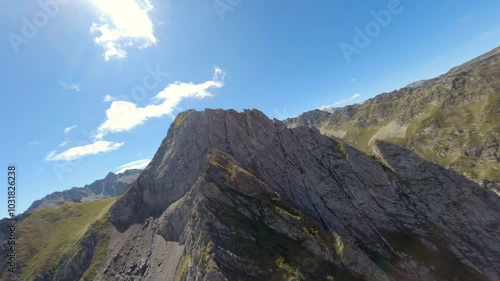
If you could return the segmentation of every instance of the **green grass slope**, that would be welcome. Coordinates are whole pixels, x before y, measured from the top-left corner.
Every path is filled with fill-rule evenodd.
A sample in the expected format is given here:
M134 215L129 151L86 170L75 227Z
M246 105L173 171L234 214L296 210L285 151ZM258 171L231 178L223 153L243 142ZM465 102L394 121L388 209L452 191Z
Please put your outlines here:
M116 199L108 199L106 200L79 203L67 202L60 206L56 207L51 207L35 211L19 223L18 258L18 263L21 269L21 280L36 280L42 277L46 278L55 275L58 269L58 265L76 254L81 249L80 242L87 237L90 228L100 229L106 215L109 209ZM7 276L2 276L2 279Z

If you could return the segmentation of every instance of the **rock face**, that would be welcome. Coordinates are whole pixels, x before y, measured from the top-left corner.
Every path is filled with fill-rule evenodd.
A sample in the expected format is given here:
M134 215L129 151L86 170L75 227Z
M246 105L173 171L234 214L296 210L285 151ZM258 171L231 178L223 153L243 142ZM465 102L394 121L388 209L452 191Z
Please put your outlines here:
M31 206L27 210L27 212L31 212L37 209L45 208L51 206L58 206L67 201L86 201L106 199L121 196L129 184L136 180L142 170L132 169L119 174L115 174L111 172L103 179L97 180L90 184L83 187L74 187L71 189L60 192L55 192L50 194L39 200L34 201Z
M398 144L415 152L426 160L454 170L482 185L500 194L500 152L499 148L500 130L500 47L469 62L454 68L440 77L411 84L397 91L381 94L360 104L343 107L330 114L324 113L319 116L317 111L307 112L296 118L285 120L286 124L291 127L306 125L316 127L325 135L339 137L362 151L372 154L372 145L377 138Z
M308 127L288 128L283 122L269 119L259 111L205 110L204 112L188 111L178 115L150 164L109 211L107 234L109 239L105 254L91 262L98 267L92 280L500 280L500 197L459 174L426 161L404 148L387 142L373 141L375 156L371 157L339 140L324 136L316 129Z

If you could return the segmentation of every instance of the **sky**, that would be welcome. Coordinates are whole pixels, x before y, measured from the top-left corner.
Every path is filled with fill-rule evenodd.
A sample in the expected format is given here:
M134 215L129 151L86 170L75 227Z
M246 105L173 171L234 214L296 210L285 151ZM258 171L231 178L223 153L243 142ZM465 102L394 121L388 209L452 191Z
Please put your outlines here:
M189 109L217 108L242 110L256 108L272 118L284 119L310 110L331 106L337 107L360 102L381 93L401 88L414 81L435 77L500 45L500 2L496 0L461 1L399 0L344 1L182 0L0 0L0 84L2 92L0 155L4 172L0 174L7 181L7 166L16 165L17 213L23 212L34 201L52 192L83 186L103 177L109 172L119 172L129 168L143 168L154 155L176 114ZM7 188L0 195L0 217L7 216Z

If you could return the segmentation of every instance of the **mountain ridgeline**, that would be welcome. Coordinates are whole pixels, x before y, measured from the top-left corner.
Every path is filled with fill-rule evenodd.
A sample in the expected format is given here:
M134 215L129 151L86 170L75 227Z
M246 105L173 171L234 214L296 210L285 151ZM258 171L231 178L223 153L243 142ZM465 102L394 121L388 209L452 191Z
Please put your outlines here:
M317 110L305 113L295 118L291 118L284 121L289 127L304 126L312 126L318 128L324 135L339 137L362 151L373 154L372 144L378 139L401 145L415 152L426 160L454 170L484 186L500 194L500 47L451 70L446 74L434 79L419 81L397 91L379 95L360 104L351 105L336 110L332 113Z
M140 174L141 170L135 169L131 169L118 174L115 174L111 172L103 179L97 180L91 184L81 187L75 187L71 189L60 192L55 192L50 194L39 200L36 200L27 210L27 212L52 206L58 206L68 201L89 201L107 199L117 197L123 193L130 183L134 181Z

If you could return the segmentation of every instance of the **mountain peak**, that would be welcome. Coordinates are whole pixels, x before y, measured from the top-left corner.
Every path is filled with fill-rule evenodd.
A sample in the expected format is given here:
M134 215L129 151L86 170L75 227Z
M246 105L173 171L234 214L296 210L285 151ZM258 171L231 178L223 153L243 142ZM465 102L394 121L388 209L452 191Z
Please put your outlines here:
M109 172L104 179L106 180L110 180L116 178L117 176L115 173L111 172Z

